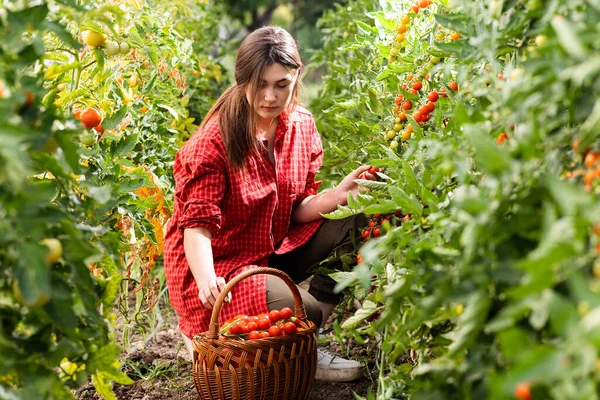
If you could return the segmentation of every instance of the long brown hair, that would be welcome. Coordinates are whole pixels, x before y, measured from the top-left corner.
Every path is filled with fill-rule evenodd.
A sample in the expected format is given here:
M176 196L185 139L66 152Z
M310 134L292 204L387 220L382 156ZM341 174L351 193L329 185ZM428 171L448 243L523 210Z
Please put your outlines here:
M251 152L256 151L258 146L256 135L258 127L258 120L254 108L254 104L249 104L246 95L246 88L250 89L251 99L255 99L263 79L266 68L276 63L298 70L298 78L287 110L292 110L298 103L298 89L300 84L300 76L302 65L295 40L287 31L279 27L267 26L256 30L246 37L238 49L235 70L235 83L224 92L217 100L202 122L201 129L213 116L218 115L219 127L225 146L227 158L236 169L241 169L246 163Z

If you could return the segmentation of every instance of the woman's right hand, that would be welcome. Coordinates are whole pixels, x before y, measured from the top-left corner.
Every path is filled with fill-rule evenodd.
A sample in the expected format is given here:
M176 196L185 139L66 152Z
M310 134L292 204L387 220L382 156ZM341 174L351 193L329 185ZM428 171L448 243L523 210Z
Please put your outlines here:
M201 302L207 309L212 309L220 292L225 288L226 284L224 277L215 277L202 280L201 282L197 282L197 284L199 291L198 295ZM228 294L225 300L227 302L231 301L231 293Z

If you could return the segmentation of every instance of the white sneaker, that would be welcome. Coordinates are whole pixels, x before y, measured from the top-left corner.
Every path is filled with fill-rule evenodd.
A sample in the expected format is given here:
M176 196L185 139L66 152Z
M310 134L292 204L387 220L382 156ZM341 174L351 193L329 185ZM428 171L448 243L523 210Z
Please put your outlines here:
M317 369L315 379L323 381L334 382L346 382L355 380L361 378L363 375L363 367L361 363L353 360L348 360L334 354L322 348L317 348L317 355L318 359L317 364Z

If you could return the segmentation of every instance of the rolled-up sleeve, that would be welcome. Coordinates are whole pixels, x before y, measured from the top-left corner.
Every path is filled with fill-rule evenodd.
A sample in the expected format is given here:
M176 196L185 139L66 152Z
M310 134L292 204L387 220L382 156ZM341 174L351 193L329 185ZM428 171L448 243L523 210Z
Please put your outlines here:
M323 162L323 149L320 135L313 120L311 125L310 132L311 141L310 160L304 192L300 196L295 203L298 204L303 201L306 197L317 194L317 191L322 182L320 181L315 181L315 177Z
M208 139L202 139L193 142L181 149L177 154L174 167L175 184L175 200L180 211L178 221L178 228L181 233L188 228L202 227L208 229L214 237L221 228L221 203L226 189L226 164L223 156L218 150L214 142Z

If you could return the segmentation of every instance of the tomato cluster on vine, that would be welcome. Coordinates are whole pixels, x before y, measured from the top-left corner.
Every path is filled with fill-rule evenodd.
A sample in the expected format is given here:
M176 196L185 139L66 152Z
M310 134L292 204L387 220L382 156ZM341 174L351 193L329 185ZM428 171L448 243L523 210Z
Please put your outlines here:
M231 338L253 340L294 334L299 326L299 320L294 316L290 307L285 307L280 310L271 310L267 315L266 313L255 316L239 315L221 325L219 340L227 340Z

